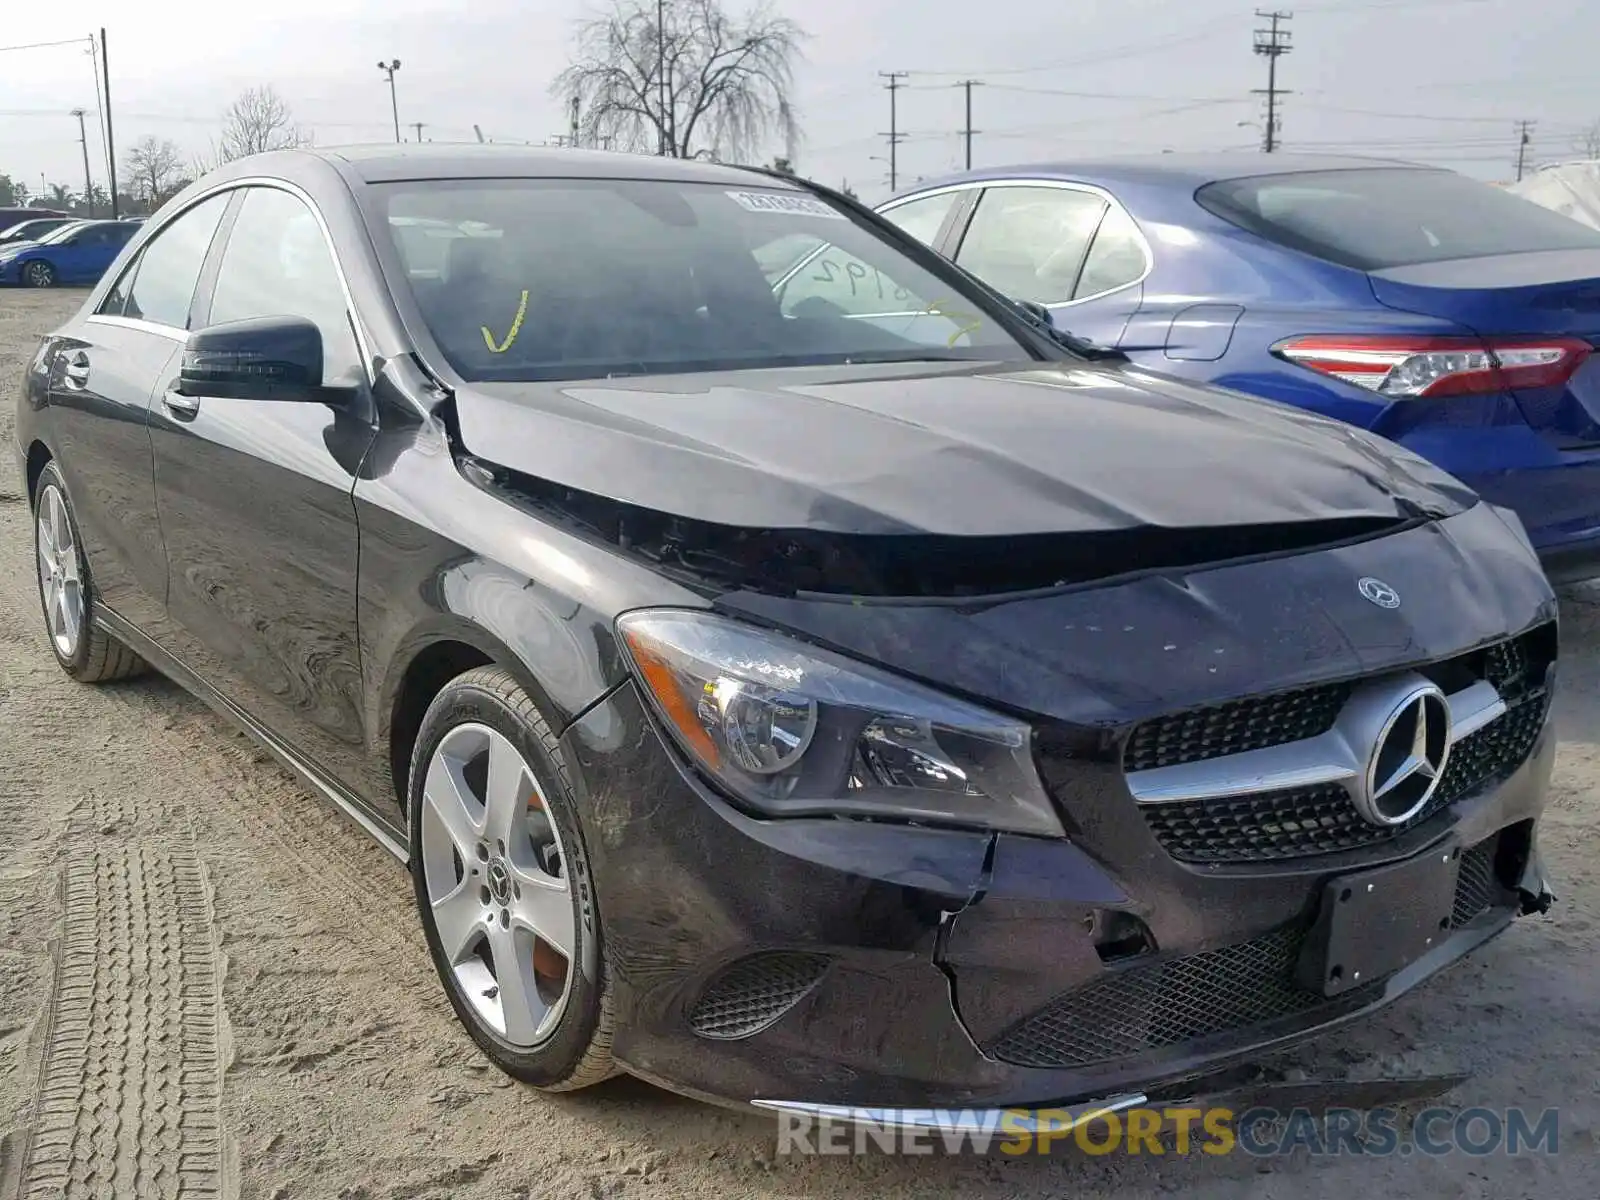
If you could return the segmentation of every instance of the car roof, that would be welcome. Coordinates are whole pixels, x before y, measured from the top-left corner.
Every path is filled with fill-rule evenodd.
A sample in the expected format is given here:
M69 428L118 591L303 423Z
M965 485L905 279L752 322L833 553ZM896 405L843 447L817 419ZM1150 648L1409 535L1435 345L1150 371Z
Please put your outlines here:
M985 180L1026 178L1076 180L1109 185L1130 184L1180 187L1191 191L1210 183L1228 179L1309 172L1385 168L1442 170L1390 158L1281 153L1266 155L1259 152L1218 152L1214 153L1133 155L1081 160L1059 160L987 168L920 182L914 189L904 189L896 198L938 187Z
M496 144L425 142L321 147L295 152L314 155L340 165L361 180L370 183L425 179L532 177L606 179L642 179L767 187L799 187L777 176L760 174L747 168L660 156L607 151Z

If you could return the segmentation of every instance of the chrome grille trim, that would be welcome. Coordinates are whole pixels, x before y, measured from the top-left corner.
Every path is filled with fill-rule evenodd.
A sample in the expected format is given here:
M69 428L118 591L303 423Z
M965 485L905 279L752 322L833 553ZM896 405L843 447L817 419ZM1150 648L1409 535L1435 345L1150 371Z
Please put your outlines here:
M1365 717L1363 695L1386 697L1398 690L1427 683L1421 676L1410 673L1366 685L1351 697L1332 729L1316 736L1284 744L1169 766L1128 772L1125 777L1129 790L1141 805L1233 797L1329 784L1347 784L1360 778L1366 770L1371 740L1357 732ZM1445 697L1451 716L1451 745L1504 715L1507 705L1494 684L1482 680Z

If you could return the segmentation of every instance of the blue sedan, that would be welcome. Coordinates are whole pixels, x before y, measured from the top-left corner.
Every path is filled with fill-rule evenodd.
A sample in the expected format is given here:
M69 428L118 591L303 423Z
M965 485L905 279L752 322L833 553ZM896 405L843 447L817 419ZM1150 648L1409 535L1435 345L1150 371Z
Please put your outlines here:
M36 287L48 287L56 285L89 285L97 281L140 227L134 223L107 220L103 221L77 221L44 234L38 241L0 247L0 284L18 284Z
M925 184L882 205L883 215L1012 297L1044 305L1059 328L1123 351L1139 366L1264 396L1350 422L1398 442L1465 480L1487 499L1517 511L1551 573L1570 578L1600 575L1600 355L1600 231L1453 172L1385 161L1251 154L1155 157L987 170Z

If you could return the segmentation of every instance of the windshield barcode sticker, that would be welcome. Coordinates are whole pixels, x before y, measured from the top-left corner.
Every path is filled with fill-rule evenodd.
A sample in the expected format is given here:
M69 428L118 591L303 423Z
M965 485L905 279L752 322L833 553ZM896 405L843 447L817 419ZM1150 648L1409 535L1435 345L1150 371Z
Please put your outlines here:
M799 193L783 192L757 192L727 191L727 195L742 207L751 212L812 216L844 220L844 215L814 196Z

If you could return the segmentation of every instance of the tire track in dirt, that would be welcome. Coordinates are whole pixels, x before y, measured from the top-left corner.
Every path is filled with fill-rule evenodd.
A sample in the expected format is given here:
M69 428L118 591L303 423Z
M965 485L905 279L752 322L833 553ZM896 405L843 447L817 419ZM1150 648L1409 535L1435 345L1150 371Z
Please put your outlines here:
M212 912L203 871L194 853L177 846L140 842L108 846L69 859L63 872L64 935L57 967L50 1028L32 1132L23 1156L21 1196L26 1200L123 1198L218 1197L225 1194L223 1131L220 1110L222 1070L219 960L212 941Z

